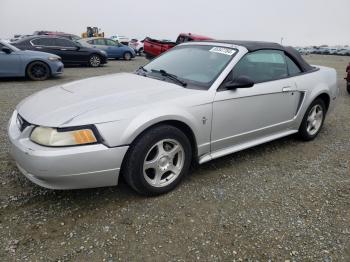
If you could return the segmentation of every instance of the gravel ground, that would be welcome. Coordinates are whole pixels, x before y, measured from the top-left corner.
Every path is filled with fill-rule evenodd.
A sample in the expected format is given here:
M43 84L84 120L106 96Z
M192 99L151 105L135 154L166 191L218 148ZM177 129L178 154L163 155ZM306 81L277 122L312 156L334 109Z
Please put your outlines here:
M328 116L323 129L315 141L304 143L292 136L266 144L207 163L195 169L176 190L166 195L154 198L139 197L123 181L118 187L68 191L52 191L35 186L20 174L8 154L9 144L7 140L6 125L15 106L21 99L44 88L81 78L123 71L131 71L146 62L142 57L131 62L113 61L103 68L67 68L63 76L43 82L33 82L20 79L0 81L0 88L0 252L0 261L190 261L194 260L213 261L350 261L350 96L345 92L344 70L349 58L332 56L307 56L311 63L337 68L341 93L336 110Z

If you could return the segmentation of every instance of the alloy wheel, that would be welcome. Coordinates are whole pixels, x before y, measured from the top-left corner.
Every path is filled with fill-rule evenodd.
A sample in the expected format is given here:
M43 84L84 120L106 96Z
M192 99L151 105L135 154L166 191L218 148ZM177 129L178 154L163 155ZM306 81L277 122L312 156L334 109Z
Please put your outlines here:
M30 72L32 76L36 79L41 79L45 77L46 77L47 73L47 68L42 64L35 64L30 68Z
M311 109L307 118L307 127L306 129L309 135L312 136L316 134L320 129L321 128L324 116L323 110L321 106L319 104L315 104Z
M91 57L90 60L90 64L92 67L96 67L100 66L101 62L101 60L99 56L95 55Z
M180 174L183 168L185 159L185 152L183 148L179 142L173 139L165 139L160 141L153 145L146 155L143 166L143 174L145 179L151 186L156 187L164 187L172 183Z
M127 52L127 53L124 54L124 59L126 60L130 60L131 58L131 54Z

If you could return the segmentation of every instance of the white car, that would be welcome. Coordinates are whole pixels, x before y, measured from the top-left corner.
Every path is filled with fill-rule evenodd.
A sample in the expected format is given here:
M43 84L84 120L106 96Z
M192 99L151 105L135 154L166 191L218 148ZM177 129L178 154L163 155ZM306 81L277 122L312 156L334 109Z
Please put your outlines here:
M120 35L114 35L109 38L115 41L119 41L117 42L121 43L125 45L128 45L130 40L128 37Z
M71 189L117 185L119 175L123 175L127 183L140 194L155 195L165 193L175 188L189 172L191 163L204 163L216 158L296 133L304 140L313 140L320 131L327 113L333 109L339 92L336 71L331 68L309 65L295 49L273 43L238 41L207 41L203 42L190 42L176 46L133 73L121 73L91 78L61 85L44 90L27 98L16 107L8 127L12 154L19 168L28 179L41 186L54 189Z
M346 48L340 50L336 53L339 55L348 56L350 56L350 49L344 49Z
M131 41L129 43L129 47L133 48L137 54L142 55L144 50L144 46L143 41L139 41L138 39L131 39Z

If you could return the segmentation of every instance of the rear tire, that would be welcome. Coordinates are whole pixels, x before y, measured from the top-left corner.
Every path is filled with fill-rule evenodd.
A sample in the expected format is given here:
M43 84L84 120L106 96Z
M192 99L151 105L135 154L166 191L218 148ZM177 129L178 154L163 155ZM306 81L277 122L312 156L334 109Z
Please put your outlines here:
M190 142L186 135L182 131L175 127L168 125L159 125L145 132L132 143L126 156L123 165L122 172L126 181L134 190L143 195L152 196L163 194L168 192L175 188L180 183L182 179L188 172L190 167L192 155L192 150Z
M325 104L323 100L319 98L317 98L317 99L313 101L307 110L305 114L299 129L299 135L302 140L307 141L313 140L318 134L322 128L325 119L326 109L326 108Z
M88 63L90 67L97 67L101 66L101 57L99 55L95 54L94 54L90 56L89 61Z
M350 95L350 82L347 82L347 91Z
M49 66L45 63L40 61L37 61L30 63L27 67L26 71L26 75L32 80L37 81L41 81L45 80L49 78L51 74Z

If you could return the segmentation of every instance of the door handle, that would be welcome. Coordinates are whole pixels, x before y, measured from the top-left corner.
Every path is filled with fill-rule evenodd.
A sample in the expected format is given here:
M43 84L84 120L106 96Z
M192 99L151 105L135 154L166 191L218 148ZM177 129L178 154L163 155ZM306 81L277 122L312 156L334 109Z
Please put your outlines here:
M292 87L288 86L282 88L282 92L290 92L295 91Z
M67 49L63 48L59 50L63 51L67 51Z
M42 49L42 47L34 47L37 49Z

